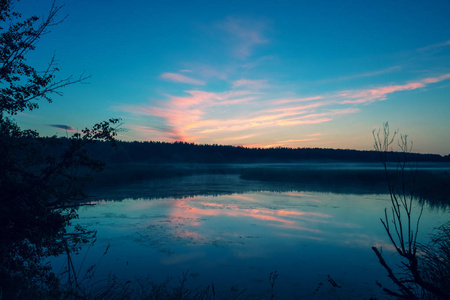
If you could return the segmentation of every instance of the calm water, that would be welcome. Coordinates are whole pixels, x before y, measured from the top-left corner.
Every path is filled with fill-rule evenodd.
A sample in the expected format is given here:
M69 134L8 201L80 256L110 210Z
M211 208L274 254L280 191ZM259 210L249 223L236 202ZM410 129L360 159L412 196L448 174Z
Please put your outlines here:
M388 195L362 195L340 194L300 191L289 185L245 181L234 175L218 175L214 176L194 176L173 180L160 180L108 191L108 197L98 196L94 206L81 208L79 223L98 231L96 245L90 249L83 266L97 263L109 244L109 252L101 259L96 276L101 278L111 272L125 280L146 277L155 281L161 281L168 277L176 277L189 270L189 286L196 287L214 283L217 294L231 298L231 287L237 285L242 289L246 288L243 299L270 298L269 273L276 270L279 276L275 285L275 292L280 299L315 298L367 299L374 295L380 297L380 289L375 285L376 280L389 287L389 281L371 248L375 245L383 247L383 253L388 261L395 262L395 257L379 220L390 203ZM421 223L422 242L426 239L426 233L448 220L448 212L425 207ZM334 287L327 281L329 275L341 288ZM80 255L76 259L79 265L84 256Z

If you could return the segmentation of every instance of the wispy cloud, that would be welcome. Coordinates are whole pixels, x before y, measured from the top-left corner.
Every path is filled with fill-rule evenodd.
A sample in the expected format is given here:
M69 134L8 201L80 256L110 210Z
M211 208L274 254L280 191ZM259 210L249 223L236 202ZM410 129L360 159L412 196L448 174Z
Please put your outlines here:
M29 113L23 112L17 112L17 115L23 116L29 118L41 118L40 116Z
M151 135L159 137L161 136L161 134L166 138L168 138L164 140L173 141L184 141L184 137L179 134L174 128L170 127L163 127L153 126L151 127L147 126L134 126L133 130L139 133L144 134L148 136Z
M79 132L73 127L68 125L58 124L49 124L48 126L62 130L64 130L70 132Z
M268 88L270 87L266 79L260 80L240 79L241 80L234 81L232 85L232 88L241 88L254 89L256 90Z
M314 134L309 134L308 137L317 137L322 135L322 133L312 133Z
M243 64L241 67L245 69L251 69L262 65L268 62L269 61L274 59L274 57L272 56L264 56L262 57L256 59L256 60Z
M400 85L396 85L386 86L370 89L359 90L343 91L339 96L346 99L339 102L342 104L353 103L368 103L373 102L377 100L386 100L387 95L395 92L408 90L412 90L424 87L426 85L421 82L413 82L408 84Z
M219 24L219 28L228 33L231 38L231 42L233 43L233 53L237 58L244 59L248 58L252 53L253 49L256 45L261 44L267 43L270 41L263 34L266 28L266 23L260 20L250 19L246 19L233 17L229 17Z
M429 84L439 82L450 78L450 74L444 74L437 77L431 77L416 81L404 84L399 85L395 85L383 86L370 89L354 90L345 91L341 92L338 96L345 99L339 102L339 103L343 104L354 103L368 103L381 100L385 100L388 94L400 91L411 90L422 88Z
M249 139L256 136L255 134L251 134L247 135L239 136L234 136L225 138L221 138L220 140L221 142L240 141L244 140Z
M156 139L167 140L175 140L204 142L213 140L219 143L239 142L248 139L256 142L252 145L264 146L257 144L259 140L264 140L265 132L269 131L273 132L282 131L304 125L318 124L332 121L340 116L359 113L361 109L360 105L366 105L372 102L386 100L392 93L415 90L439 82L450 79L450 74L443 74L438 76L425 78L400 84L378 86L365 89L354 89L304 97L299 97L290 99L271 97L270 90L263 94L250 89L246 90L237 89L219 93L196 90L185 91L185 96L169 96L166 100L147 105L135 106L123 106L119 109L145 118L150 126L135 128L142 133L146 132ZM291 146L321 138L319 133L313 133L298 139L290 139L266 143L265 146ZM250 87L249 81L235 84L242 87Z
M313 100L319 100L325 98L322 96L311 96L313 97L309 97L290 99L279 99L273 102L275 104L283 104L292 103L305 102Z
M448 46L450 46L450 40L448 40L443 42L434 44L417 49L417 51L422 52L428 51L430 50L434 50Z
M450 78L450 74L446 74L436 77L432 77L423 79L422 82L425 84L434 83L442 81Z
M223 66L212 65L203 63L197 63L199 62L195 63L188 63L189 69L192 73L198 74L201 78L208 79L212 78L215 79L226 80L231 72L233 72L234 68L234 66L227 65Z
M151 126L139 129L155 132L159 132L162 137L166 137L175 138L182 141L187 140L196 140L198 132L193 131L192 128L214 126L214 120L210 120L205 117L212 107L232 105L241 105L254 99L249 91L231 91L220 93L216 93L194 90L191 91L186 91L187 96L170 96L168 101L161 102L160 105L143 105L139 106L125 105L118 108L122 110L137 115L153 118L163 119L164 125L162 129L161 126Z
M321 83L326 83L344 81L361 78L371 77L385 74L400 70L402 68L399 66L395 66L380 70L374 71L361 73L347 76L343 76L335 78L326 79L318 81L316 82Z
M190 84L197 85L205 85L205 82L201 80L195 79L182 74L165 72L167 73L160 74L160 78L171 81L177 82Z

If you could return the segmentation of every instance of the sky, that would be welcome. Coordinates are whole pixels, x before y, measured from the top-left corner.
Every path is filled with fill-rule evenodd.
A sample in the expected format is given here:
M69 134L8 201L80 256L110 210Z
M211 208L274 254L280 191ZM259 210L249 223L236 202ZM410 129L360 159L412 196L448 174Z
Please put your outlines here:
M398 129L413 141L414 152L448 155L450 148L450 1L218 1L132 0L124 1L58 0L57 5L64 5L59 16L67 18L42 38L35 51L28 53L28 63L43 69L55 53L60 77L92 75L86 82L63 88L63 96L54 95L52 104L41 102L39 109L14 116L22 128L36 129L43 135L63 136L112 117L121 117L123 124L119 139L127 141L181 141L200 144L219 144L252 147L312 147L369 150L373 149L372 131L388 121L392 130ZM45 15L53 1L20 1L15 7L25 15Z

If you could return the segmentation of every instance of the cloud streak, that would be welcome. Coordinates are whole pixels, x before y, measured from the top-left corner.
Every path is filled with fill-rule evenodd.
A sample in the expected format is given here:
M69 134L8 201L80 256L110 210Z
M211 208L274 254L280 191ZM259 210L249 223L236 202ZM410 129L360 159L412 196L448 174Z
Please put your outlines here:
M448 46L450 46L450 40L448 40L443 42L434 44L424 47L417 49L418 52L423 52L431 50L439 49Z
M58 124L49 124L48 126L62 130L64 130L70 132L79 132L73 127L68 125Z
M189 77L185 75L176 73L171 73L167 72L160 75L160 78L165 80L182 83L197 85L205 85L205 82L200 80Z
M120 109L136 116L144 117L148 123L157 125L142 126L135 129L140 133L161 140L175 140L195 142L207 142L215 141L221 143L238 142L242 140L251 140L257 147L298 145L302 143L320 139L322 135L313 133L302 138L268 142L263 145L257 141L264 137L267 131L275 132L283 132L288 129L301 126L331 122L335 119L345 115L356 114L361 111L361 105L366 105L376 101L386 100L392 93L419 89L435 83L450 79L450 73L434 77L429 77L401 84L386 85L362 89L355 89L305 97L282 98L272 97L269 92L263 93L258 92L255 88L251 89L252 81L238 82L233 84L247 89L230 90L218 93L199 90L187 90L183 96L171 96L154 104L135 106L122 106Z
M239 88L244 88L258 90L268 88L270 87L265 79L263 80L257 80L243 79L239 79L241 80L234 81L232 85L233 90L234 89Z
M396 92L409 90L413 90L425 87L428 84L440 82L446 80L450 78L450 74L444 74L437 77L431 77L416 81L400 85L395 85L383 86L375 88L369 89L344 91L339 94L339 96L345 99L340 102L341 104L356 103L368 103L376 101L385 100L389 94Z
M263 33L267 27L265 23L260 20L236 18L237 17L229 17L219 24L219 28L228 34L229 40L233 45L232 51L234 56L240 59L245 59L251 56L254 48L257 45L268 43L269 41L264 35Z
M385 69L376 71L362 73L353 75L337 77L337 78L326 79L318 81L320 83L324 83L337 82L350 80L354 79L371 77L389 73L400 70L402 68L399 66L396 66Z

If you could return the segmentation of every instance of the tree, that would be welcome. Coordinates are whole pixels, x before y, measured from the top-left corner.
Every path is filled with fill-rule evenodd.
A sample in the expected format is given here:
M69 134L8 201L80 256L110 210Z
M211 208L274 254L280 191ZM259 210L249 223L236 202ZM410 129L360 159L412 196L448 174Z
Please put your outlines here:
M388 264L377 247L372 247L381 265L388 271L388 276L398 288L397 292L386 288L382 288L386 293L399 298L410 299L434 298L441 299L450 299L449 279L450 271L450 253L448 249L450 245L450 223L443 225L429 244L420 244L417 240L420 221L423 211L423 203L417 212L413 209L416 196L415 187L417 168L410 160L410 155L412 148L412 143L408 143L408 135L400 135L398 142L399 150L397 166L391 171L387 164L388 153L393 151L392 146L399 131L390 132L389 124L385 123L382 130L373 130L375 150L379 153L385 172L388 184L391 203L390 213L386 208L384 218L380 219L391 243L402 260L402 272L396 273Z
M53 57L45 70L38 70L26 63L26 54L35 49L37 43L43 35L50 32L51 27L58 25L65 18L57 19L62 6L52 5L47 16L43 18L35 16L24 18L14 9L14 0L0 0L0 171L0 261L0 297L9 298L38 298L40 293L57 293L59 281L48 264L44 264L44 258L76 251L96 233L79 226L71 226L73 221L77 216L77 209L86 195L83 191L84 184L90 180L90 175L101 170L103 166L101 162L91 159L86 146L97 141L109 141L113 143L120 120L112 119L97 124L91 129L87 128L66 139L50 138L41 138L36 131L22 129L9 117L26 110L30 111L39 108L39 101L44 100L50 102L52 94L61 94L60 89L65 86L83 81L88 77L56 79L57 68Z
M56 94L61 95L60 89L65 86L83 81L90 76L82 76L75 80L72 76L59 80L55 80L56 74L59 70L56 65L54 55L44 70L37 70L26 63L26 55L31 51L36 50L36 45L43 35L50 33L51 28L61 23L64 19L58 19L58 14L63 6L56 6L54 2L49 11L48 15L43 20L35 15L24 19L20 13L13 10L14 6L13 0L0 0L0 81L1 85L0 118L4 118L5 114L14 115L25 110L33 110L39 107L38 101L43 99L52 102L51 94Z

